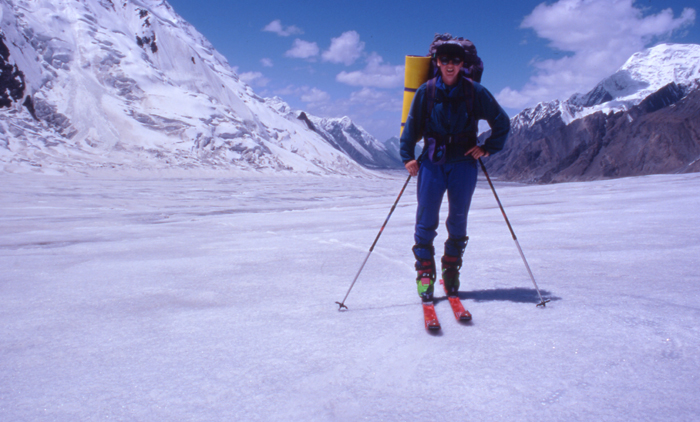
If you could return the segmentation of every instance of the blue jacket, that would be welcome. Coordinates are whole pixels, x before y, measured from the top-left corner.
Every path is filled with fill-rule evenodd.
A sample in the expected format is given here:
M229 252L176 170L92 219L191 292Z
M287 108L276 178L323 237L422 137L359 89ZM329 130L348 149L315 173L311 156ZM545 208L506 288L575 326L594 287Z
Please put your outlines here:
M400 139L400 152L403 163L416 159L414 151L416 143L427 133L436 133L444 135L456 134L473 130L466 115L467 111L464 102L454 101L464 97L463 80L459 81L458 85L452 88L448 87L438 78L436 86L435 101L432 114L426 125L427 101L427 83L420 86L416 93ZM482 147L491 154L502 150L507 138L510 127L510 119L489 91L477 82L472 82L474 89L474 125L478 125L478 120L486 120L491 128L491 134ZM465 156L467 149L466 144L452 144L448 147L446 163L474 159L470 156ZM453 98L452 105L441 100ZM426 153L425 148L422 155Z

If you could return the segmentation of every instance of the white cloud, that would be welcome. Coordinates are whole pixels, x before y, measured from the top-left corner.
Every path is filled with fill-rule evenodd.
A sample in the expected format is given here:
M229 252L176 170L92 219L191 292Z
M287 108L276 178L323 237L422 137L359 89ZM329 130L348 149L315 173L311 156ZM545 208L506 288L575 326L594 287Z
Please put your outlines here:
M267 85L270 81L269 79L264 77L264 75L260 72L247 72L239 74L240 80L252 86L256 86L263 87Z
M350 99L350 103L358 104L369 110L376 111L401 111L403 103L403 93L400 91L394 91L378 90L366 87L365 87L358 91L351 93Z
M292 48L285 53L286 57L296 58L307 59L313 58L319 54L319 49L318 45L314 42L310 42L304 41L300 39L295 39Z
M331 95L324 91L314 87L304 86L299 87L292 85L290 85L282 89L276 90L274 94L281 97L288 96L294 96L300 98L301 102L309 103L309 106L318 106L331 100Z
M353 86L358 86L382 88L393 88L403 86L404 78L404 65L395 66L383 63L383 58L376 53L372 53L367 59L367 65L363 70L348 72L343 71L336 76L336 80L342 83Z
M330 48L322 54L323 60L334 63L342 63L346 65L352 65L357 59L361 57L366 43L360 41L360 35L355 31L348 31L335 38L332 39Z
M666 9L654 15L644 16L644 10L634 6L635 0L560 0L552 4L541 3L523 21L520 27L532 29L540 37L550 41L550 47L570 54L560 59L533 61L535 73L520 91L506 86L496 97L504 107L520 108L533 105L541 101L567 98L575 92L584 92L592 88L596 83L613 73L633 54L643 49L656 40L669 36L675 31L693 23L695 19L695 10L686 7L679 18L675 18L672 9Z
M302 94L300 98L302 102L311 103L324 103L330 100L331 97L328 93L317 88L310 88L306 93Z
M298 95L298 88L297 88L292 85L288 85L288 86L282 89L278 89L274 91L274 95L282 97L294 95Z
M503 88L496 96L498 101L502 106L512 108L520 109L530 105L533 103L535 96L532 92L527 91L533 86L530 82L522 92L521 92L508 87ZM546 99L543 97L539 97L541 98Z
M263 28L263 31L276 33L280 36L284 36L284 37L292 35L302 34L303 30L293 25L284 27L281 22L282 21L278 19L271 22Z
M273 61L269 58L264 58L260 60L261 64L265 67L272 67L274 66Z

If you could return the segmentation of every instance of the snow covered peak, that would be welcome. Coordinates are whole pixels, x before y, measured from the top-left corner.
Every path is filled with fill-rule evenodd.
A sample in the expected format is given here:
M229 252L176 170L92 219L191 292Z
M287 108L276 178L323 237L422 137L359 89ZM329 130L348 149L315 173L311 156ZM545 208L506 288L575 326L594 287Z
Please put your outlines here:
M615 73L602 81L591 91L586 94L576 94L567 101L573 105L590 109L586 112L579 110L585 114L590 112L619 109L625 109L640 102L649 95L669 84L674 83L678 85L694 85L700 78L700 45L690 44L661 44L655 47L636 53Z
M608 113L626 110L641 103L645 99L670 84L675 84L683 90L700 86L700 44L661 44L634 54L613 74L603 80L586 94L575 94L565 101L553 101L541 103L534 107L525 109L514 118L513 127L530 126L540 119L559 113L562 120L567 124L574 120L599 112Z
M542 120L556 115L561 112L561 103L558 99L553 101L540 103L534 107L528 108L519 113L512 118L511 125L513 129L529 125L533 122Z
M339 124L340 124L344 127L349 127L354 124L348 116L341 117L343 118L338 119Z
M287 117L279 102L270 104L254 93L251 87L241 81L223 56L219 54L205 38L179 16L165 0L3 0L0 4L0 40L9 53L1 58L1 69L17 70L23 91L12 95L13 103L0 109L0 170L19 171L25 167L62 171L68 168L193 168L232 170L288 171L321 174L356 174L364 172L359 165L301 122Z
M700 79L700 45L692 44L661 44L652 48L636 53L620 68L619 72L627 72L633 80L647 83L652 87L661 87L673 82L679 84L688 84Z
M277 96L270 98L265 98L265 103L272 108L277 111L284 115L292 112L292 107L281 98Z
M295 110L279 97L273 97L264 99L266 105L280 113L290 120L303 122L308 128L318 134L332 147L347 154L352 159L368 168L399 168L403 166L399 157L384 144L380 142L360 126L356 124L347 116L340 118L322 118L300 110Z

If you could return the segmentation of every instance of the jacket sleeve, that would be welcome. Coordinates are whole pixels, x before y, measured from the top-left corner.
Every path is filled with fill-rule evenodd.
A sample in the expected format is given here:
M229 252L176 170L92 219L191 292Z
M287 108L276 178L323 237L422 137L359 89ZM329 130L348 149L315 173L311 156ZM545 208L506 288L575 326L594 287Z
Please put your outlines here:
M425 100L426 88L426 84L422 84L416 92L406 121L403 130L400 140L400 152L401 158L404 163L416 159L415 154L415 148L416 144L423 136L423 128L427 106Z
M474 83L475 91L475 117L479 120L486 120L491 128L491 134L486 140L482 147L491 154L501 151L505 145L510 129L510 119L506 113L493 96L488 90L478 83Z

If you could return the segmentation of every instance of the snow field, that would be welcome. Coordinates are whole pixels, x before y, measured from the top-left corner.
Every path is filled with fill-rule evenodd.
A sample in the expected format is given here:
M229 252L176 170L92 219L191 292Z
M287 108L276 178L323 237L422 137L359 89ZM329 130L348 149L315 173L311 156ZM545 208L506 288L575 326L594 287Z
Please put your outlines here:
M698 264L700 236L697 222L699 175L673 175L541 186L497 185L498 192L543 294L552 300L545 309L535 307L538 298L487 184L481 180L473 199L461 297L475 319L468 325L456 323L445 299L435 305L444 330L439 335L426 334L413 280L412 235L416 186L411 182L347 301L349 311L339 312L334 302L342 300L404 181L402 173L386 173L379 178L290 177L182 178L3 176L0 205L0 412L7 421L138 420L160 421L301 420L338 421L506 420L519 421L689 421L698 419L700 321ZM442 225L435 245L439 252L446 233Z

